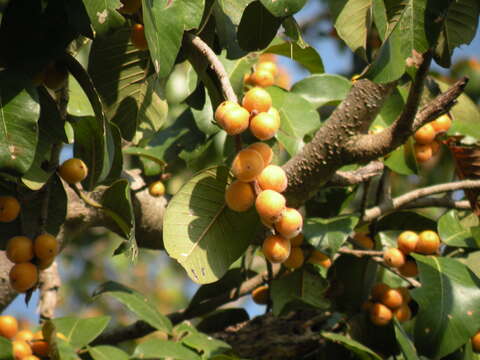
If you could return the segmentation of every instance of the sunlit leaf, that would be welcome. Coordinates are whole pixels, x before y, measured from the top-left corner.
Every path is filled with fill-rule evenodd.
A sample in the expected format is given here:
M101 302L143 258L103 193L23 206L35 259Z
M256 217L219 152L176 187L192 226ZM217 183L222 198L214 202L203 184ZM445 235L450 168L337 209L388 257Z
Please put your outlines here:
M158 311L155 305L143 295L135 290L115 282L110 281L103 284L95 290L94 297L104 294L107 294L113 297L122 303L140 319L145 321L156 329L170 333L172 329L172 325L169 319Z
M443 257L425 256L413 254L419 268L421 287L411 291L411 295L420 307L415 319L414 339L416 347L420 353L433 358L440 358L452 352L467 341L478 329L480 318L480 280L463 264L457 260Z
M224 198L225 187L229 181L228 169L223 166L206 170L194 176L177 192L168 205L165 216L163 232L165 248L170 256L178 261L185 269L192 280L198 283L208 283L216 281L224 275L231 264L241 256L252 240L258 224L258 218L256 213L253 209L245 213L237 213L227 208Z

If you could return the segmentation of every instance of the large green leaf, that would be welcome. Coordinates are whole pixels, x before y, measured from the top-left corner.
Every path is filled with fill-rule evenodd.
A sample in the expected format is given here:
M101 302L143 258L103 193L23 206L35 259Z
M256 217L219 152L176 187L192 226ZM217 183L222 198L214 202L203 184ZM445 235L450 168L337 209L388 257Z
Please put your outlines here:
M106 345L97 346L88 348L89 353L94 360L128 360L129 358L128 354L123 351L117 347L110 346Z
M92 43L89 59L88 70L104 104L107 117L119 126L123 139L132 140L135 136L135 143L145 137L149 138L162 126L166 118L167 110L167 104L164 98L161 81L150 71L148 53L137 49L130 43L130 29L122 28L106 37L98 38Z
M281 19L274 16L264 7L260 1L253 1L248 5L243 13L241 20L238 27L238 32L237 34L240 47L246 51L256 51L266 48L274 38L281 23Z
M127 247L131 257L134 259L138 252L135 236L135 218L131 196L129 182L125 179L120 179L110 186L103 194L101 202L103 207L103 211L116 223L127 240Z
M343 215L327 219L317 218L308 218L304 225L303 232L307 241L317 249L327 254L331 257L336 254L338 250L352 233L359 220L358 216L352 215Z
M231 349L231 346L227 343L223 341L215 339L208 335L198 332L194 333L191 333L182 338L182 343L187 346L196 350L202 354L203 358L208 359L212 359L213 356L226 352Z
M304 67L313 74L318 73L324 73L324 68L323 63L321 58L317 51L312 47L308 46L304 47L300 47L296 42L284 42L274 41L268 48L264 50L264 53L271 53L281 55L289 58L297 62Z
M330 306L330 302L326 299L325 294L329 283L324 279L306 269L302 269L272 281L271 286L271 296L273 304L273 313L277 316L294 308L299 306L301 308L307 306L316 308L325 309Z
M309 76L294 84L291 91L301 96L311 103L316 108L329 104L334 104L343 100L351 87L351 82L343 76L327 74L318 74Z
M86 345L95 339L99 335L100 335L107 326L111 318L107 316L100 316L98 317L88 318L66 317L57 318L52 320L55 326L57 331L63 334L71 345L77 348L80 348Z
M173 66L182 42L183 32L197 27L200 23L202 17L204 5L204 0L186 0L180 1L160 0L156 1L150 0L143 0L143 16L145 28L145 33L147 40L151 58L155 69L159 77L164 77L169 74Z
M122 303L140 319L145 321L156 329L170 333L172 329L172 325L169 319L165 316L158 312L155 305L150 302L146 297L135 290L115 282L110 281L103 284L95 290L94 297L98 297L99 295L106 294L112 296Z
M405 360L418 360L418 355L414 345L405 330L400 323L395 317L393 321L396 339L405 358Z
M34 160L38 134L37 124L40 114L40 106L37 92L23 75L6 70L0 71L0 171L8 171L23 174L29 169Z
M480 245L480 239L472 234L472 228L466 226L461 223L456 210L450 210L441 217L438 221L438 233L441 238L443 243L447 245L457 247L461 247L478 248ZM474 228L478 229L478 226ZM478 231L475 232L478 234Z
M260 0L265 7L276 17L285 17L293 14L301 10L305 4L307 0Z
M406 143L401 146L397 148L386 156L384 162L387 167L393 171L399 174L406 175L410 175L418 173L418 166L414 154L414 148L413 139L409 138Z
M237 28L241 20L241 17L247 5L254 0L225 0L223 1L216 1L213 7L213 13L215 17L217 32L221 46L227 50L227 58L232 59L236 59L244 56L247 52L241 49L237 37Z
M147 359L151 359L166 358L178 360L200 360L200 356L193 351L179 343L171 341L156 339L150 339L138 345L135 349L133 356L134 358Z
M259 223L257 214L253 209L245 213L237 213L227 208L224 199L224 192L229 180L229 173L226 167L218 167L206 170L196 175L185 184L172 199L167 208L164 221L163 236L165 247L170 256L178 261L185 269L192 280L198 283L208 283L216 281L224 275L231 264L243 254L253 238Z
M411 295L420 307L415 319L414 339L416 347L420 353L433 358L440 358L452 352L467 341L477 331L480 318L480 280L469 270L467 266L454 259L441 257L425 256L413 254L419 268L421 287L411 291Z
M11 360L13 357L12 348L12 344L9 340L4 337L0 337L0 360Z
M77 118L76 122L72 124L75 136L74 151L74 156L83 160L89 169L87 178L82 183L86 190L91 190L109 174L113 160L113 154L108 154L107 137L107 124L100 122L93 116Z
M329 332L322 332L322 336L329 340L340 344L350 350L357 355L359 359L366 360L381 360L382 358L377 354L373 351L359 342L352 339L341 334Z
M435 50L436 60L441 66L448 67L451 65L451 57L455 48L463 44L469 44L473 39L477 30L480 12L480 3L476 0L457 0L455 1L450 1L450 5L447 11L445 21Z
M427 10L427 0L410 0L401 2L394 0L389 0L385 3L389 25L388 26L386 40L383 44L377 57L367 74L368 77L378 82L389 82L397 79L404 73L406 65L406 59L412 55L412 50L422 54L430 47L429 41L435 43L435 35L427 35L427 24L433 23L432 16Z
M353 52L362 57L366 58L367 31L370 26L370 13L372 4L372 0L329 0L330 9L332 13L334 25L338 35L350 48Z
M224 164L226 160L234 151L234 142L233 137L229 136L225 131L219 131L203 143L192 150L182 150L179 157L184 160L188 168L195 172L200 171L208 167Z
M125 23L125 18L115 9L119 9L122 5L121 0L106 0L102 1L92 0L83 0L86 9L92 25L95 31L97 36L103 36L107 34L111 31L124 25Z
M35 153L35 157L32 165L22 178L23 183L32 190L39 190L46 182L55 170L45 168L45 164L50 163L51 149L53 144L59 147L61 143L67 141L64 126L65 122L60 116L57 105L53 99L44 87L39 89L39 94L41 109L40 118L38 122L39 133L39 137Z
M284 146L288 153L292 156L301 150L304 144L303 138L307 134L316 129L320 126L320 120L319 115L312 104L299 95L285 90L278 87L271 87L267 89L272 98L274 107L279 111L281 118L281 124L280 129L276 135L277 140Z

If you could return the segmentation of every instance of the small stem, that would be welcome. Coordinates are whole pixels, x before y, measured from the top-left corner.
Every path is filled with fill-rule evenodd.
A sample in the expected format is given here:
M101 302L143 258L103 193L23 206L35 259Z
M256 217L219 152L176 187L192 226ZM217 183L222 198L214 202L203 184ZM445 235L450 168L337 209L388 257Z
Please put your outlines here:
M371 181L369 178L363 185L363 190L362 197L360 205L360 215L362 218L364 214L367 206L368 204L368 199L369 191L371 183Z
M79 189L78 188L76 184L70 184L70 186L79 197L88 205L95 208L102 209L103 209L103 206L101 204L90 198L86 195Z

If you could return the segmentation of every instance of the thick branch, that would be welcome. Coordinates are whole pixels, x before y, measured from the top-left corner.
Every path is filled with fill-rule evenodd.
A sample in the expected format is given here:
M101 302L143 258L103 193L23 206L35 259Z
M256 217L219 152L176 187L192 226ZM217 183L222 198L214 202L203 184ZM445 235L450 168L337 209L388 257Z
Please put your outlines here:
M412 133L411 129L414 122L421 99L424 87L424 84L432 58L431 52L424 55L424 59L417 72L414 80L411 85L406 103L402 112L390 127L377 134L367 135L359 135L351 138L346 148L352 162L362 161L374 159L385 154L404 143Z
M284 165L288 178L289 185L286 194L290 206L299 206L311 197L332 177L336 170L347 163L344 157L344 148L349 139L356 134L366 132L371 123L377 115L396 83L384 84L377 84L367 80L359 80L354 83L347 97L335 110L327 121L319 130L311 142L305 145L302 151Z
M410 203L427 196L439 193L448 192L466 189L475 189L480 188L480 180L463 180L455 182L440 184L415 190L407 193L367 210L362 220L364 222L369 222L392 211L400 209L406 206Z

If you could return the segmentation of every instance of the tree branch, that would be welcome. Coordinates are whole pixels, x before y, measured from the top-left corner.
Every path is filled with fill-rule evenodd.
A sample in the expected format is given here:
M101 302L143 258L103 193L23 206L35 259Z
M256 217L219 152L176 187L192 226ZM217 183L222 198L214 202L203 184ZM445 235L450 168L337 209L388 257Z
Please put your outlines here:
M228 74L225 69L223 65L211 48L199 37L190 33L186 33L185 37L205 58L208 62L211 68L217 76L220 83L223 94L225 99L235 102L239 102L238 101L237 97L231 85Z
M432 54L427 52L417 72L414 80L411 85L406 103L402 112L392 125L380 133L354 136L350 139L346 147L346 150L350 157L349 162L365 161L365 159L374 159L384 155L391 151L405 142L412 133L412 125L415 119L422 95L425 81L432 58Z
M383 162L376 160L371 162L365 166L355 170L351 171L342 171L338 170L331 178L329 182L325 186L335 186L342 187L360 184L369 180L372 178L381 174L384 168Z
M37 310L40 314L40 319L43 320L53 319L55 310L57 304L58 296L58 291L60 287L61 283L60 277L58 272L58 268L56 260L50 267L40 273L39 283L40 297Z
M396 83L384 84L377 84L365 79L355 82L346 98L334 111L330 117L318 131L312 141L304 146L301 152L288 161L283 167L288 175L288 187L285 194L290 206L297 207L313 196L333 175L340 167L348 163L345 151L345 145L351 137L361 132L366 132L380 110Z
M364 217L362 218L362 222L369 222L392 211L400 209L406 206L410 203L415 202L420 198L439 193L448 192L459 190L480 188L480 180L463 180L455 182L440 184L415 190L402 195L367 210L366 211ZM445 203L444 200L439 199L437 203ZM434 203L432 199L429 199L429 203ZM454 202L450 204L456 204ZM463 202L461 206L464 206Z

